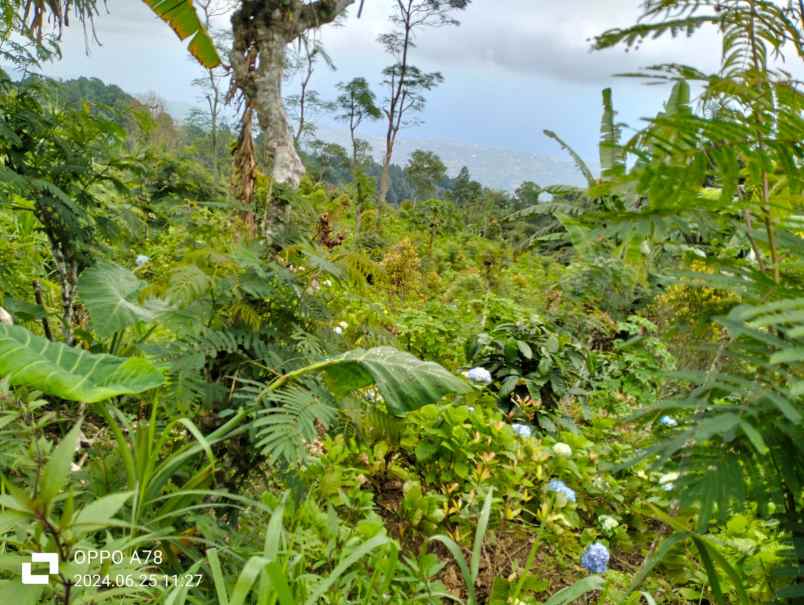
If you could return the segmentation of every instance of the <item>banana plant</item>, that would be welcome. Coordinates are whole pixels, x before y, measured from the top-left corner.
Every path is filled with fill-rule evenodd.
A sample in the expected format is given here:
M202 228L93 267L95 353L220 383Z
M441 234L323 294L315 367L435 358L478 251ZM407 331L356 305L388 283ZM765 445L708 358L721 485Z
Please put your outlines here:
M213 69L221 64L221 60L210 35L204 27L193 5L192 0L143 0L160 18L172 28L181 41L191 38L188 48L189 52L194 56L199 63L208 69Z
M10 30L14 29L34 42L45 52L51 52L54 47L44 45L42 40L46 38L46 28L49 23L59 30L69 25L69 16L74 15L83 26L94 28L93 18L98 12L98 0L36 0L25 2L18 0L3 0L0 4L0 34L4 37ZM182 41L191 38L188 49L200 64L209 70L221 65L221 60L210 35L205 29L191 0L143 0L148 7L163 21L168 24Z

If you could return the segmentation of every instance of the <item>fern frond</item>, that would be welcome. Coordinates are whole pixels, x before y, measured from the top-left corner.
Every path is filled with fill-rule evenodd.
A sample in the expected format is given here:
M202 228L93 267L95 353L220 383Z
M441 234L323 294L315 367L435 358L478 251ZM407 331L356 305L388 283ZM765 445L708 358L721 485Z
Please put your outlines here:
M360 287L366 286L370 278L377 280L381 280L383 273L383 269L381 265L373 260L364 252L357 250L349 250L337 257L336 261L344 270L346 277L352 285Z
M266 403L275 405L259 410L253 423L257 438L257 445L268 459L275 463L282 462L292 465L304 462L308 457L308 447L319 438L319 428L326 429L337 416L337 409L333 399L324 390L296 384L272 394Z

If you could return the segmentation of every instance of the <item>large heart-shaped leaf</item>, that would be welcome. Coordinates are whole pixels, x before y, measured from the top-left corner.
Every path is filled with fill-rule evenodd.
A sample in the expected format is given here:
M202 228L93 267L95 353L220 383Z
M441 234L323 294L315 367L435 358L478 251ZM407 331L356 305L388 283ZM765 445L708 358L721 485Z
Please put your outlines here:
M378 347L367 350L357 349L327 361L324 369L334 395L343 395L356 389L376 384L390 410L396 414L402 414L438 400L446 394L468 392L470 387L439 364L423 361L410 354L391 347Z
M193 56L206 68L213 69L222 63L210 35L203 26L191 0L143 0L147 5L164 21L174 30L180 40L184 40L188 37L192 36L188 49Z
M112 336L118 331L135 323L152 321L158 314L166 309L166 303L156 300L151 300L142 305L137 301L137 294L146 285L128 269L109 262L100 262L82 273L78 283L78 290L81 301L87 308L90 314L92 327L98 336L105 338Z
M33 387L47 394L70 400L92 403L120 395L140 393L161 386L164 381L163 375L145 358L121 358L104 354L93 354L81 349L50 341L38 336L19 326L0 325L0 378L7 378L12 385L24 385Z

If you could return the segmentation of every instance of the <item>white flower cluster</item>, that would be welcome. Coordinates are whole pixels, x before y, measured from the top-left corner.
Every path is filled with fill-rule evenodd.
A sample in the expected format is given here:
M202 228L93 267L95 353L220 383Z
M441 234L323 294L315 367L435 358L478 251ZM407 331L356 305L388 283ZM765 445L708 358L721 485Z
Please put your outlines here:
M9 325L13 325L14 323L13 318L10 313L7 312L4 308L0 307L0 324Z
M568 458L572 456L572 451L571 447L567 444L562 442L558 442L553 446L552 451L556 456L564 458Z
M607 515L602 515L597 518L603 531L609 533L616 529L619 525L619 522L613 516Z
M676 472L671 472L663 475L659 477L658 483L664 490L669 492L673 490L675 481L680 477L680 473Z
M678 426L678 421L674 418L670 416L665 415L659 418L659 423L663 426L671 428Z
M348 323L344 321L341 321L335 326L334 331L337 335L342 335L348 327Z
M149 256L143 255L137 255L135 260L135 264L137 268L141 268L151 260Z

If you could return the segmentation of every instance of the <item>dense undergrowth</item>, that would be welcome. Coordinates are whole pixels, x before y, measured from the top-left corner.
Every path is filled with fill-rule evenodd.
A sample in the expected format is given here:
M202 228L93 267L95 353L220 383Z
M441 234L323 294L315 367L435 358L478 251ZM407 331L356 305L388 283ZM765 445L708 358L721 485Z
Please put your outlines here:
M204 154L207 133L137 106L116 107L52 94L38 80L0 82L0 302L7 313L0 318L0 595L2 603L379 603L600 604L800 603L804 542L802 356L801 94L796 84L748 52L748 67L735 68L741 34L757 49L787 26L762 2L777 27L758 41L735 16L721 74L708 76L672 65L654 73L674 80L665 110L629 142L622 141L609 90L603 93L600 177L590 176L589 188L551 187L549 202L532 183L513 196L450 180L438 197L379 207L367 202L365 176L334 180L315 172L294 189L259 176L253 205L244 207L229 196L228 173ZM32 552L57 552L62 566L48 585L20 585L17 574ZM612 32L597 44L631 43L658 30ZM704 111L691 106L689 79L704 89ZM98 552L117 553L119 561L91 557Z

